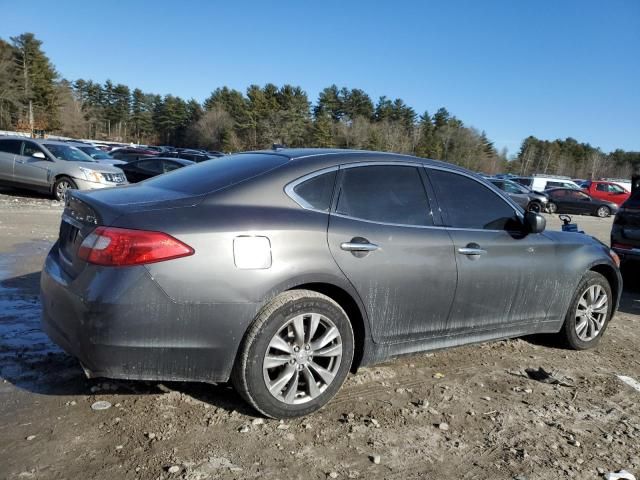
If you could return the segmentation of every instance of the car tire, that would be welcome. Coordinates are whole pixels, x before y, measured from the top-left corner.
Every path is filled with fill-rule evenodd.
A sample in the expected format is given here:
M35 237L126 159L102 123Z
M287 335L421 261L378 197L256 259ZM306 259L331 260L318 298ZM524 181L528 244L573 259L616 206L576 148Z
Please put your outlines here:
M600 218L605 218L610 216L611 212L611 210L606 206L600 206L596 211L596 215Z
M585 350L595 347L602 337L608 325L615 300L609 283L605 277L597 272L589 271L582 279L577 288L567 313L560 335L565 344L570 348L576 350ZM603 301L604 297L604 304L598 303Z
M529 203L527 210L531 212L537 213L541 213L542 211L542 206L539 202L533 201Z
M60 176L55 182L53 188L53 195L56 200L61 201L65 201L66 191L70 189L77 189L76 183L70 178L66 176Z
M552 214L556 213L558 209L556 204L550 201L547 207L549 213Z
M237 392L260 413L270 418L293 418L307 415L323 407L338 391L350 370L354 352L353 330L345 311L332 299L317 292L306 290L292 290L278 295L259 312L244 338L237 357L232 374L232 383Z

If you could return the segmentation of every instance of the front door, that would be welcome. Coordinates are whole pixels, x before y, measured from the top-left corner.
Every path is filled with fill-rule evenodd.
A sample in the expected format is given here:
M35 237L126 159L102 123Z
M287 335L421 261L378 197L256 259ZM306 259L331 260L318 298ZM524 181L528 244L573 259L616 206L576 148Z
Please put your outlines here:
M328 236L330 250L339 267L357 291L366 309L374 342L380 343L398 342L436 336L445 330L456 286L456 264L450 237L444 229L433 228L433 217L424 186L424 174L417 165L374 165L341 167L334 209L330 217Z
M443 215L443 222L452 238L458 270L458 283L448 329L451 334L521 326L546 320L549 306L548 300L557 287L554 281L555 251L553 242L542 234L523 235L521 222L514 207L491 189L470 176L457 172L428 168L428 174Z
M25 141L23 143L21 154L16 156L14 167L14 181L24 184L47 188L50 186L52 161L48 160L42 149L34 142ZM43 153L45 159L32 156L37 152Z

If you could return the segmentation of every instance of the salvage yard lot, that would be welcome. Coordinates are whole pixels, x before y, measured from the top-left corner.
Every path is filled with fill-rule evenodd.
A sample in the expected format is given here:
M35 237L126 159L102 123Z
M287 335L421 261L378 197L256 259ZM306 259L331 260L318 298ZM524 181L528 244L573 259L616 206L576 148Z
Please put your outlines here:
M602 473L623 469L640 474L640 393L617 379L618 374L640 379L640 288L627 284L620 309L598 348L585 353L561 349L546 337L509 340L408 357L361 370L350 377L336 398L321 412L306 418L283 422L259 418L227 385L86 380L77 362L53 345L39 329L38 276L44 257L57 236L61 206L45 197L4 189L0 193L0 465L0 478L176 478L195 479L218 478L363 478L428 478L501 479L602 478ZM574 217L581 229L607 243L612 219ZM529 380L524 370L541 367L564 379L562 386ZM99 400L110 402L112 408L94 412L90 405ZM560 229L557 217L548 217L548 228Z

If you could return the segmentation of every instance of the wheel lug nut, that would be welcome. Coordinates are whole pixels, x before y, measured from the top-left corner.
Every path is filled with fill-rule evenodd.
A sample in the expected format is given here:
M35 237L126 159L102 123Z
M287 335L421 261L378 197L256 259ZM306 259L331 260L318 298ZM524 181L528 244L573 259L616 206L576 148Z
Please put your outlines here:
M297 346L295 346L294 349L295 352L297 352L301 349Z
M305 350L310 350L310 345L306 344L308 345L305 345Z

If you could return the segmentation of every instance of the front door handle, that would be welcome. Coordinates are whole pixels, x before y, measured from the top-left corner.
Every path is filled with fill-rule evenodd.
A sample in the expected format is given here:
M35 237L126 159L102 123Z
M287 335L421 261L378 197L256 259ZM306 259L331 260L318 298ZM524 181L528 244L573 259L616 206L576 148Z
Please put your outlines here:
M343 242L340 246L341 250L356 252L368 252L377 250L380 247L376 244L368 243Z
M461 247L457 249L458 253L463 255L472 256L478 256L483 255L487 253L487 251L481 248L478 244L474 243L468 243L465 247Z

